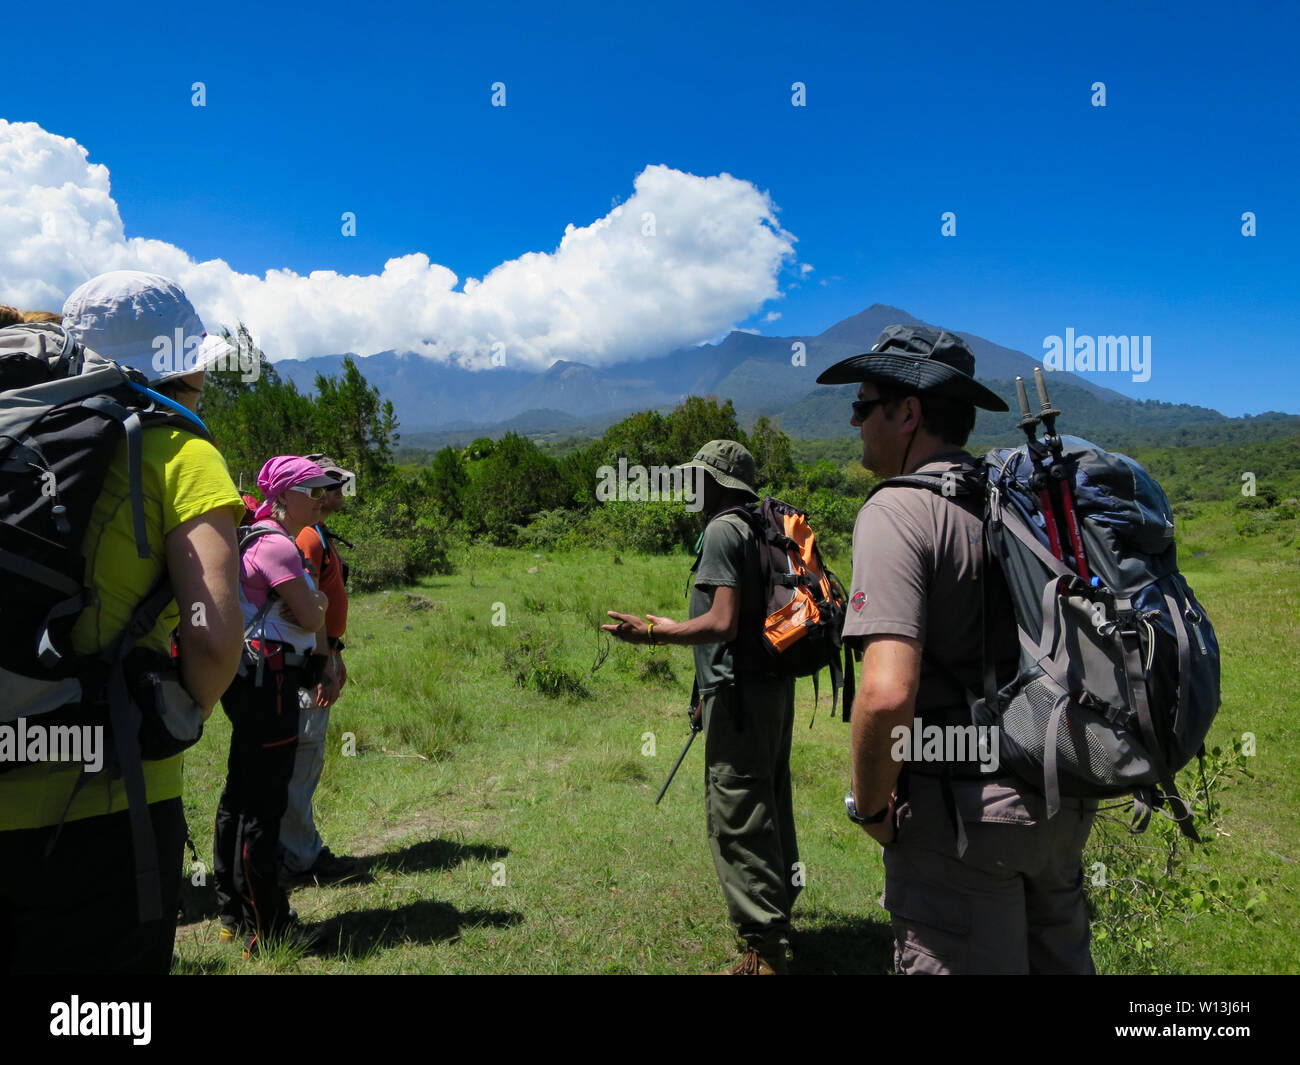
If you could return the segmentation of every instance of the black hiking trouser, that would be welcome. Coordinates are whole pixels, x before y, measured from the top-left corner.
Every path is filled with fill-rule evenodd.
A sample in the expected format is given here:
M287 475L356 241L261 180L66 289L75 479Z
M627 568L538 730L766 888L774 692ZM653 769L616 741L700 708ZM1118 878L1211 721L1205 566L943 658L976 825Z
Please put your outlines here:
M301 671L295 668L274 669L266 663L261 686L256 686L251 665L246 676L237 676L222 698L223 709L233 725L227 779L217 810L214 840L214 876L219 915L223 925L246 937L272 935L285 929L290 919L289 898L279 883L280 857L280 823L285 811L298 740L298 693Z
M138 893L129 811L65 822L60 830L56 826L0 832L0 975L110 973L167 975L171 967L178 914L183 845L187 835L182 802L179 797L149 804L161 881L161 918L144 924L139 923ZM58 839L48 857L45 850L57 832Z

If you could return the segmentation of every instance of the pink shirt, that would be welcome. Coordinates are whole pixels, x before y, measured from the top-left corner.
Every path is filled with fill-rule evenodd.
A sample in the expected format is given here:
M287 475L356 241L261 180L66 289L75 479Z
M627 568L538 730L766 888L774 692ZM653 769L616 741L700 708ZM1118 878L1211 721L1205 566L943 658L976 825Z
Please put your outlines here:
M315 589L315 582L304 566L296 544L285 531L284 535L271 534L258 537L241 556L240 589L246 625L266 603L271 588L297 578L306 579L310 588ZM265 617L266 637L291 644L298 650L307 651L315 647L315 635L291 624L280 616L280 605L278 602ZM255 527L283 528L271 519L255 523ZM261 632L254 632L251 638L258 638Z

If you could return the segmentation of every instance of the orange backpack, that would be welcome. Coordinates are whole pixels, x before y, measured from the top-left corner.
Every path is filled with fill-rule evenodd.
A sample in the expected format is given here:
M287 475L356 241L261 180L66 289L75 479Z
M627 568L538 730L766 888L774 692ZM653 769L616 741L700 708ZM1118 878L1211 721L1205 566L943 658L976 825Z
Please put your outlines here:
M832 714L845 677L839 663L847 597L839 579L824 565L805 512L769 496L759 503L725 509L717 515L734 513L744 518L756 534L766 604L759 641L761 661L744 663L747 667L774 674L813 677L815 701L818 697L818 676L821 668L829 668L833 689Z

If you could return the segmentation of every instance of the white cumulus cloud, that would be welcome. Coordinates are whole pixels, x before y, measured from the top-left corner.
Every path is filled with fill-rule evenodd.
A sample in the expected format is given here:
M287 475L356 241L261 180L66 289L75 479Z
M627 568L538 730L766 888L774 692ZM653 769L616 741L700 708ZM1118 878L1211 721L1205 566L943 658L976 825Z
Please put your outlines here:
M715 337L780 295L780 270L795 262L794 236L781 228L771 197L750 183L727 174L703 178L661 165L650 165L635 177L633 194L603 217L584 225L568 225L554 250L527 253L459 286L457 274L420 253L389 259L380 273L365 276L269 269L264 276L235 272L222 258L200 262L166 241L127 235L111 191L109 170L76 141L47 132L37 124L0 121L0 301L26 309L59 310L67 294L87 278L111 269L142 269L172 277L182 285L211 330L243 320L272 359L351 351L363 355L396 348L484 366L495 351L514 367L544 369L558 356L604 366Z

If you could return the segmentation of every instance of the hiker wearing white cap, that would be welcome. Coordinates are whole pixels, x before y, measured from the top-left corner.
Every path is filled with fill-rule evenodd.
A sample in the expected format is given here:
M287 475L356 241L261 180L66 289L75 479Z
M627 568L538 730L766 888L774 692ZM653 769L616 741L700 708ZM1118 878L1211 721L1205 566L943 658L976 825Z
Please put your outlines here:
M218 366L229 358L231 346L222 336L209 335L202 321L179 285L159 275L121 269L100 275L79 287L65 302L63 327L103 357L141 371L153 383L169 384ZM193 389L192 379L186 387Z
M159 599L158 611L132 653L148 656L151 669L176 668L195 717L208 716L237 669L242 635L235 528L243 506L222 459L195 413L205 366L220 354L180 288L163 277L117 270L87 282L68 297L62 325L31 326L42 343L64 352L65 382L93 371L114 376L98 354L143 372L163 393L139 391L139 403L152 412L140 432L126 427L105 469L98 497L85 504L84 582L92 597L71 628L69 641L75 655L97 655L114 645L145 602ZM83 778L78 763L37 761L0 775L0 972L167 972L171 965L179 899L179 879L186 828L181 798L182 756L178 753L143 761L143 749L133 754L134 771ZM177 336L197 336L192 359L157 370L158 336ZM71 486L78 472L58 469L59 481ZM127 802L139 772L141 803ZM153 595L169 579L172 601ZM70 519L77 507L70 496L60 516ZM128 743L109 728L120 755ZM154 879L141 878L141 861Z

